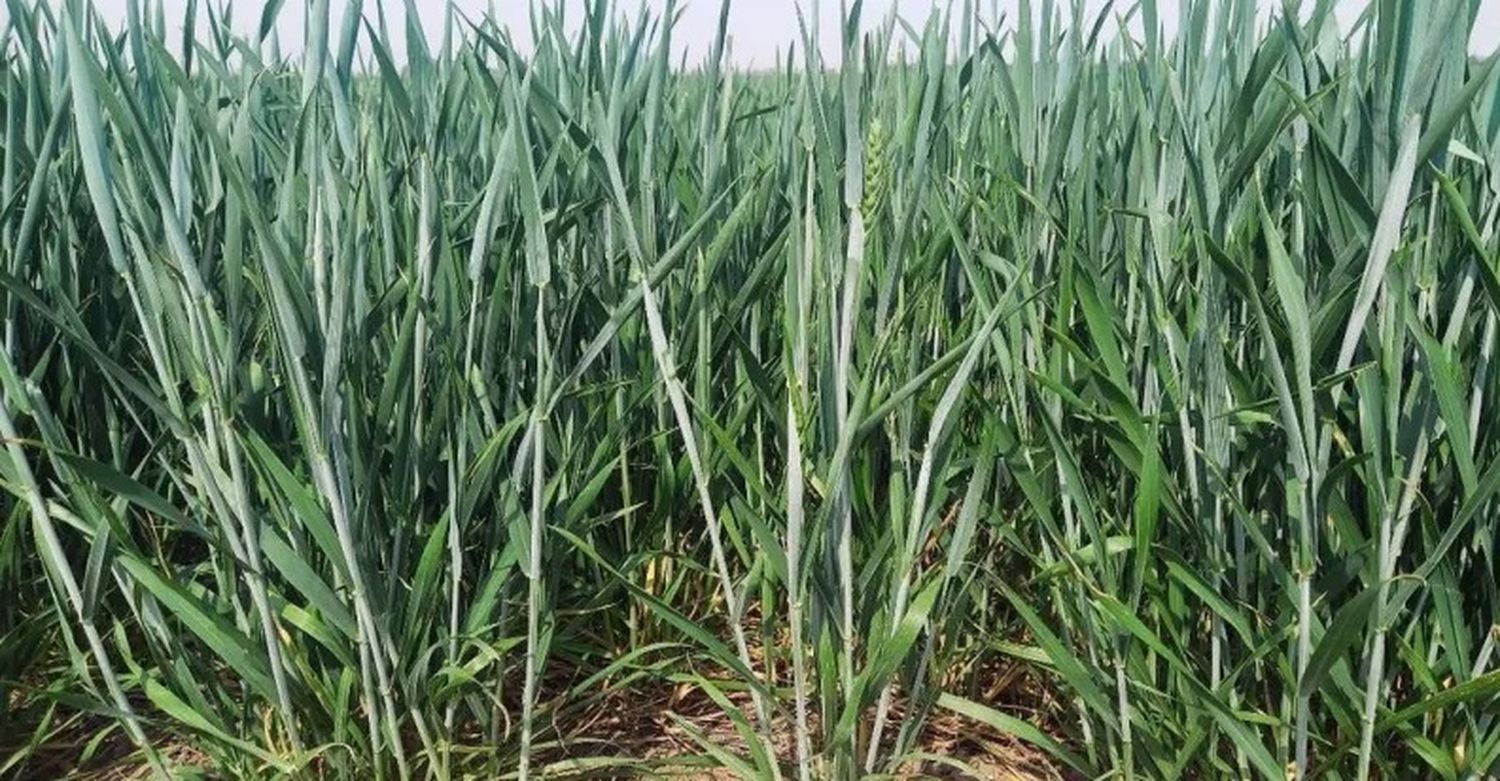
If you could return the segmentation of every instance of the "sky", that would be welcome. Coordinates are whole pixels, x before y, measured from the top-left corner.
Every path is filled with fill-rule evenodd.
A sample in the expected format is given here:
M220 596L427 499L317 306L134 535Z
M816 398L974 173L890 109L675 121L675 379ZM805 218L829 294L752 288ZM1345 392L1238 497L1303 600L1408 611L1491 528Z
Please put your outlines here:
M731 61L742 69L771 67L791 42L800 39L797 8L809 9L815 0L734 0L730 12ZM685 56L688 65L699 63L709 50L715 34L720 5L719 0L678 0L682 18L673 33L677 57ZM523 47L529 42L528 12L531 0L453 0L456 9L476 20L492 10ZM1486 56L1500 45L1500 0L1480 0L1480 11L1470 37L1470 52ZM865 0L863 18L867 26L879 24L891 9L914 23L925 19L934 8L946 4L929 0ZM283 53L300 51L305 27L304 0L286 0L277 19L277 32ZM839 0L820 0L820 48L827 63L838 61ZM404 0L364 0L367 16L383 1L398 60L405 55ZM445 3L440 0L413 0L434 49L441 38ZM250 34L258 29L261 3L250 0L236 0L231 22L235 29ZM1000 14L1013 21L1019 0L976 0L986 20L993 20ZM1168 36L1174 33L1182 2L1204 2L1208 0L1158 0L1159 13ZM1347 31L1367 1L1363 0L1338 0L1336 11L1341 30ZM95 4L115 27L123 25L128 0L95 0ZM183 18L187 0L162 0L168 20ZM618 0L618 9L636 9L641 1L659 13L667 0ZM332 30L342 18L350 0L330 0ZM560 0L569 19L580 20L584 0ZM1281 0L1260 0L1263 20ZM1086 0L1085 5L1090 19L1105 0ZM1129 8L1128 2L1116 2L1117 9ZM1060 1L1058 7L1071 6L1069 0ZM5 15L4 5L0 5L0 18Z

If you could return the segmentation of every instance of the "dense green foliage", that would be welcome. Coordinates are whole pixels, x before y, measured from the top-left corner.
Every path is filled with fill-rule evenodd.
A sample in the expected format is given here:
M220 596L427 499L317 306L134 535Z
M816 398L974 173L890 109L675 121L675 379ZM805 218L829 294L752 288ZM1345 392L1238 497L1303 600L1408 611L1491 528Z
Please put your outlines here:
M1253 0L1187 3L1169 40L1149 0L1063 26L1052 2L1020 2L1020 15L989 27L968 3L918 25L846 11L842 69L827 68L802 44L774 71L750 75L728 69L723 29L703 65L673 62L670 24L629 22L600 0L579 20L544 12L523 58L504 29L449 13L441 45L393 63L377 2L335 19L313 0L303 54L283 59L261 31L236 37L214 3L189 6L211 34L181 37L156 3L131 0L129 30L113 35L85 3L8 2L0 81L5 121L0 199L0 436L0 670L8 745L0 775L34 773L50 740L87 712L160 773L186 772L156 748L169 739L205 751L225 777L532 777L584 766L556 746L590 738L572 719L611 692L664 680L723 706L741 736L729 744L682 722L708 762L750 778L846 779L902 769L939 710L1014 735L1081 777L1480 777L1500 771L1499 373L1492 369L1500 310L1500 106L1494 62L1466 54L1480 0L1380 0L1341 33L1326 2L1306 2L1258 26ZM994 669L1015 670L1051 693L1024 711L990 684ZM1140 39L1100 33L1122 19L1139 25Z

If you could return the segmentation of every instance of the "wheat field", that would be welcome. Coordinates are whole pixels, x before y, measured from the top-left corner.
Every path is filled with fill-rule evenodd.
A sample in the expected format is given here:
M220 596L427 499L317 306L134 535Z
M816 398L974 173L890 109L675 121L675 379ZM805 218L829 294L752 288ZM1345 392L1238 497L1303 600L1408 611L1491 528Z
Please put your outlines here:
M798 780L914 777L1484 779L1500 774L1500 421L1494 360L1500 304L1500 87L1495 58L1469 55L1482 0L1376 0L1343 25L1329 0L1290 1L1266 15L1253 0L1172 3L1172 36L1154 0L1092 4L1020 0L1013 15L958 0L917 19L842 7L841 57L819 53L816 0L773 68L733 67L727 0L706 56L674 58L673 2L658 16L604 0L534 6L527 47L492 19L445 11L438 46L414 28L415 3L267 3L256 29L231 29L228 3L127 1L128 25L113 28L88 0L6 0L0 43L0 303L0 778L448 779L689 776ZM272 29L281 14L306 14L306 40L283 43ZM408 25L405 58L391 52L397 24Z

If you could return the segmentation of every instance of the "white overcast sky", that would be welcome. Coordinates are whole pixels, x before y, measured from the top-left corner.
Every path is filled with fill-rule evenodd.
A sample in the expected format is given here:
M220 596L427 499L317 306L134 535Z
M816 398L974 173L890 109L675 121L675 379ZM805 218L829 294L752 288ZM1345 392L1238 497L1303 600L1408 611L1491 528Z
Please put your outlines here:
M734 0L729 19L733 63L742 67L767 67L794 41L800 40L797 16L798 0ZM708 51L714 37L720 5L719 0L678 0L683 15L674 32L676 55L686 54L689 64L695 64ZM453 0L457 9L476 20L492 10L522 46L529 41L528 17L531 0ZM1489 54L1500 44L1500 0L1481 0L1479 14L1470 37L1469 48L1475 54ZM879 24L893 7L905 18L919 24L939 2L932 0L865 0L863 18L867 25ZM286 0L279 15L277 29L283 52L299 52L304 34L305 0ZM827 62L838 58L839 0L820 0L821 48ZM376 4L384 5L398 58L405 52L403 0L364 0L365 13L372 18ZM414 0L434 49L440 39L446 2L441 0ZM234 3L232 23L236 30L252 34L258 27L261 3L254 0L238 0ZM1013 24L1019 0L976 0L986 19L994 20L998 12ZM1159 13L1168 35L1172 34L1183 2L1204 2L1208 0L1158 0ZM1347 31L1367 0L1338 0L1337 13L1341 30ZM95 0L96 5L116 27L123 25L127 0ZM187 0L158 0L164 4L167 19L180 25ZM349 0L330 0L332 30L337 30ZM561 0L568 18L575 21L582 17L583 0ZM1281 0L1260 0L1263 20ZM636 10L642 0L619 0L616 8ZM1104 0L1086 0L1090 22ZM646 5L659 12L667 0L644 0ZM1117 0L1115 11L1131 7L1129 1ZM800 0L805 13L814 0ZM1071 6L1071 2L1062 0L1057 7ZM962 0L954 0L955 8L961 8ZM0 18L7 13L0 4ZM1046 0L1036 0L1035 8Z

